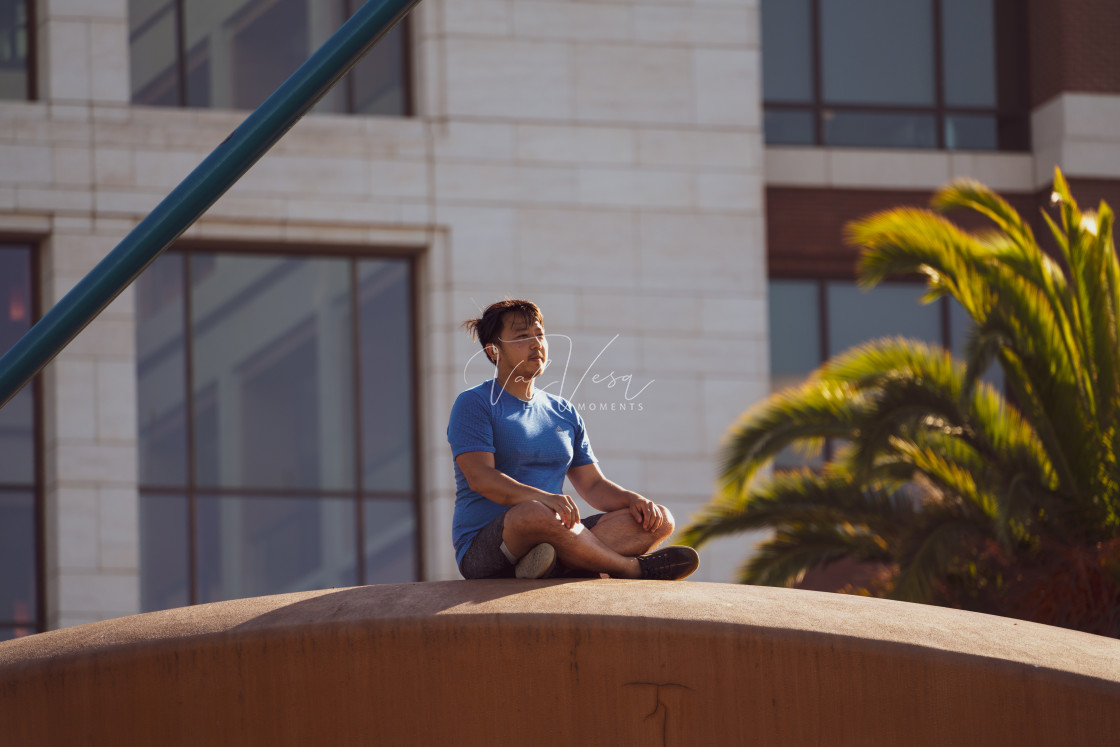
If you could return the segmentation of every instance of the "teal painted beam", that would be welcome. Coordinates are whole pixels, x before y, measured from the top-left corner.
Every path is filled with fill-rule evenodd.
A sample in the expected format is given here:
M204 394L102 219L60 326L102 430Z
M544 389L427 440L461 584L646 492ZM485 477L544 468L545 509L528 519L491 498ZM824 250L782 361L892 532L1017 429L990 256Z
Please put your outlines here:
M152 211L119 244L0 358L0 408L5 405L122 291L213 204L303 116L377 42L421 0L369 0Z

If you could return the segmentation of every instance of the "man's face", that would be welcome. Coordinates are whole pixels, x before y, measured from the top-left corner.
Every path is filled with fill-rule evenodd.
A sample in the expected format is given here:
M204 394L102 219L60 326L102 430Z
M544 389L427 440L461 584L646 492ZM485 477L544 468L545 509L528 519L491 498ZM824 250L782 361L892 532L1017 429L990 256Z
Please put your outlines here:
M503 320L503 327L497 343L500 349L498 366L505 376L517 376L527 379L534 378L543 373L547 361L548 347L543 326L540 322L516 313L508 313Z

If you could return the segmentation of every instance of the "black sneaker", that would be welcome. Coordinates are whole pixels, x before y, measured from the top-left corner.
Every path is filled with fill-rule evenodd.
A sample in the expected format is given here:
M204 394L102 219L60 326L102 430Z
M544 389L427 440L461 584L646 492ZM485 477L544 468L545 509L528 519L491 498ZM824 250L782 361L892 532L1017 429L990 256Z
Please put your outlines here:
M699 563L699 558L697 553L693 548L685 546L672 546L644 555L637 557L641 570L641 579L666 580L679 580L687 577L697 570Z

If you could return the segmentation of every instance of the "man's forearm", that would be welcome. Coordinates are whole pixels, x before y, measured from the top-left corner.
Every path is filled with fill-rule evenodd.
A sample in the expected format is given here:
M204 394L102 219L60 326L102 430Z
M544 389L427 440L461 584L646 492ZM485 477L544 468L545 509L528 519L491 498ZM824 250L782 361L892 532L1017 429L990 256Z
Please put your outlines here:
M595 509L606 512L629 508L633 497L641 497L636 493L625 489L604 477L593 485L583 497Z
M468 481L471 489L497 504L507 506L513 506L531 500L536 500L549 494L536 488L520 482L493 467L485 471Z

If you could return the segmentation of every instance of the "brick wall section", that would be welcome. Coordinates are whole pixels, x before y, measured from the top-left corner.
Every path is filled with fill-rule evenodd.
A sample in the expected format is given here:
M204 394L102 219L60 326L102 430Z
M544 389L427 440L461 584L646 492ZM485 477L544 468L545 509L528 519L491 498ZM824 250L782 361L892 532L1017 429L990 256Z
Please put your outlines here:
M835 189L813 188L771 187L766 192L768 265L770 277L823 277L850 278L854 276L859 250L846 244L844 240L845 226L848 222L888 209L904 206L929 207L932 191ZM1036 216L1039 196L1028 194L1003 194L1005 198L1025 216ZM953 215L953 220L964 227L975 229L983 226L987 221L975 214L959 212Z
M1062 92L1120 93L1120 4L1113 0L1029 0L1028 16L1031 95L1031 107L1037 107Z

